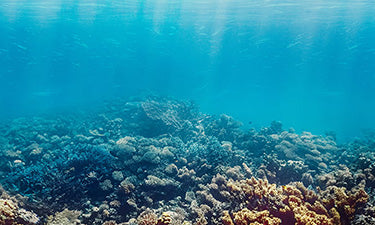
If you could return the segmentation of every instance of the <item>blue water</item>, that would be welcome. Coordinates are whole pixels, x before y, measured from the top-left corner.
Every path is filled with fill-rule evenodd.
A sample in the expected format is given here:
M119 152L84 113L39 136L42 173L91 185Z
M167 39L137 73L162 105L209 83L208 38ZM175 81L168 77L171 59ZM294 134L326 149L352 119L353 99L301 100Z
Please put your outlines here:
M375 128L375 2L350 0L345 1L235 0L147 0L143 1L43 0L1 0L0 8L0 118L7 118L47 112L76 110L78 106L92 106L106 99L144 94L166 95L194 100L204 112L216 114L226 113L246 123L251 122L251 126L260 127L276 120L282 121L285 128L293 127L298 131L306 130L320 135L327 131L335 131L342 140L360 135L362 129Z

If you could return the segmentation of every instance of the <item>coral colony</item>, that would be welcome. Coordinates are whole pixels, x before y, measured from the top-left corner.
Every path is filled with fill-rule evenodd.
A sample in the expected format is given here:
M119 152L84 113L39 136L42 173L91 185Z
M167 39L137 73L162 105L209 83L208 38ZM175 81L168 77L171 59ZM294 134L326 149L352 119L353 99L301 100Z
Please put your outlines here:
M125 225L201 225L210 224L233 225L280 225L298 224L321 225L375 224L375 211L373 194L375 189L375 135L369 133L365 138L340 145L336 144L334 134L319 136L306 132L297 135L292 129L284 131L280 122L272 122L270 126L258 130L241 128L241 123L226 115L212 116L200 113L195 105L190 102L158 97L136 98L108 103L94 111L32 118L18 118L0 125L0 175L1 182L0 225L33 224L64 225L82 224Z

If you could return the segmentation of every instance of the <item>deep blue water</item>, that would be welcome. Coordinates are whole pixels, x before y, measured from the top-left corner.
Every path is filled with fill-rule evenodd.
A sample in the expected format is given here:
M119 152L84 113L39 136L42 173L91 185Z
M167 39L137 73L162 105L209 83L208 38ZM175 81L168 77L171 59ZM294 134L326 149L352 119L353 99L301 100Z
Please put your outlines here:
M375 2L350 0L344 1L300 1L198 0L95 1L91 0L1 0L0 6L0 113L2 118L65 110L74 110L79 106L94 105L105 99L150 93L195 100L204 112L218 114L225 113L245 122L252 122L252 126L258 127L268 124L273 120L282 121L286 128L293 127L298 131L306 130L319 134L333 129L343 139L359 136L362 129L375 128Z

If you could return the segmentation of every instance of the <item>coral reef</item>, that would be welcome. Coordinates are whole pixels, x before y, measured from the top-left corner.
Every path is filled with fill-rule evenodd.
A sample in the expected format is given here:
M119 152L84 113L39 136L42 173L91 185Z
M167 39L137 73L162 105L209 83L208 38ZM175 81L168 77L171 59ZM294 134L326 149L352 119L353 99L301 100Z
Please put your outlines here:
M212 213L220 213L223 208L227 210L222 213L222 220L225 225L274 224L349 224L359 206L364 206L368 200L368 196L365 191L361 188L349 192L344 188L333 187L323 191L315 192L306 188L301 182L297 182L286 185L278 186L274 184L270 184L267 180L252 178L239 180L227 179L220 175L217 175L208 186L198 193L202 198L204 203L211 206ZM222 206L217 207L218 204Z
M74 211L66 209L62 210L64 211L58 212L54 215L49 217L47 221L47 225L72 225L79 224L80 222L78 219L81 213L78 211Z
M0 202L0 224L81 224L106 225L119 224L135 225L146 224L164 225L239 224L374 224L375 186L375 135L369 133L365 138L338 145L333 134L315 135L308 132L297 133L292 129L284 130L280 122L272 121L270 126L259 129L242 129L242 123L227 115L214 116L201 113L192 102L152 96L145 98L139 97L109 102L95 110L14 119L0 124L0 182L12 197L2 191Z
M22 224L29 225L38 224L40 220L38 216L34 213L23 208L22 209L19 205L19 201L14 197L10 197L0 186L0 224L3 225L17 225Z

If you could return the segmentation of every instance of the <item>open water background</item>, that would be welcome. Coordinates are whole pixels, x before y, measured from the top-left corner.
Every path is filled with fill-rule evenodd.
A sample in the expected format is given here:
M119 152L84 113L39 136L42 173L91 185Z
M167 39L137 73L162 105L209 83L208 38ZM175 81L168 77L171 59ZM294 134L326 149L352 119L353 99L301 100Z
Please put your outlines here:
M167 1L163 0L126 1L62 0L1 0L0 5L0 118L3 119L35 114L71 111L86 107L94 107L104 100L143 94L165 95L194 100L205 113L216 114L225 113L256 127L267 125L273 120L281 120L286 128L293 127L298 131L307 130L319 135L327 131L336 131L341 141L361 135L361 130L375 128L375 2L369 0L325 1L319 0L303 1L188 0Z

